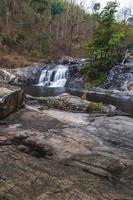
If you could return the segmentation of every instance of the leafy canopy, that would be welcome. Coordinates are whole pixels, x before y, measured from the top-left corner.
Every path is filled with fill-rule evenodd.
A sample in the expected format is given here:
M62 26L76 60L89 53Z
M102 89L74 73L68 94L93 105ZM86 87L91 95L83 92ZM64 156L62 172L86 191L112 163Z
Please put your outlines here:
M96 13L94 16L95 22L96 20L96 25L93 32L93 40L87 44L87 49L88 53L93 53L97 54L102 53L102 52L106 54L107 52L111 51L110 53L112 53L112 51L111 50L119 47L121 43L122 38L124 37L124 33L120 31L119 32L119 27L117 21L116 23L115 14L117 12L118 4L117 2L108 2L106 6L100 13Z
M99 76L99 74L104 73L103 74L116 64L121 60L124 52L123 50L124 46L123 41L124 36L124 32L122 31L121 31L119 23L116 20L115 15L117 11L117 9L119 5L116 1L111 1L107 3L107 4L103 9L102 11L98 13L98 12L93 15L95 23L94 25L93 36L92 41L87 43L86 46L86 50L88 55L96 59L94 60L92 65L87 68L89 77L95 78Z
M51 9L51 15L53 16L58 15L65 11L65 6L63 2L59 0L52 0L51 3L51 7L50 5Z
M47 9L48 5L48 0L30 0L30 4L32 8L33 8L35 12L39 14L43 14L46 9Z
M54 16L62 13L62 11L63 13L65 9L64 2L60 0L30 0L30 4L32 8L33 8L35 12L42 15L43 13L44 15L44 13L48 8L51 12L51 15Z

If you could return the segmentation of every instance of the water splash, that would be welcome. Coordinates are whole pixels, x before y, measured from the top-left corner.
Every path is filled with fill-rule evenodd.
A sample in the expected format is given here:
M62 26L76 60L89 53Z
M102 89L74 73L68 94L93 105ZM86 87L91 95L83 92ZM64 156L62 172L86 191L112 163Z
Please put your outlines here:
M41 74L39 79L38 86L54 87L65 87L67 81L68 75L68 67L63 65L59 65L53 69L44 69Z

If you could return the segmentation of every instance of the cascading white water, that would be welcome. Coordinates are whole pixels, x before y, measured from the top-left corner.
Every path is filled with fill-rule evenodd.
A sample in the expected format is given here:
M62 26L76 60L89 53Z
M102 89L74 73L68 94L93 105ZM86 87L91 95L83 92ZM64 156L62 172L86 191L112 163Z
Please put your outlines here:
M66 83L68 76L68 67L63 65L59 65L53 69L44 69L42 72L40 76L38 85L41 86L57 87L64 87Z

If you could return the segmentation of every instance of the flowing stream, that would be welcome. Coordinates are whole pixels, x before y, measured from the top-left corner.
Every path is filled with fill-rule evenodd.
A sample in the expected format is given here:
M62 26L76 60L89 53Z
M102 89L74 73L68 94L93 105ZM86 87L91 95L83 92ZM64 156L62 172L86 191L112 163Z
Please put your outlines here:
M58 66L53 69L43 69L40 76L38 84L38 86L56 87L65 87L66 81L67 83L68 73L68 67L64 65L56 65Z

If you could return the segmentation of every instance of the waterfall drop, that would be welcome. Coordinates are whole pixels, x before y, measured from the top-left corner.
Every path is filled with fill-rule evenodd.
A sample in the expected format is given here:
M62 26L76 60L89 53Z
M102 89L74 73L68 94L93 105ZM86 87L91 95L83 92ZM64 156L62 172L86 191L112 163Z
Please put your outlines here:
M60 65L59 65L53 69L43 69L40 76L38 84L38 86L53 87L65 87L66 82L68 77L68 66Z

